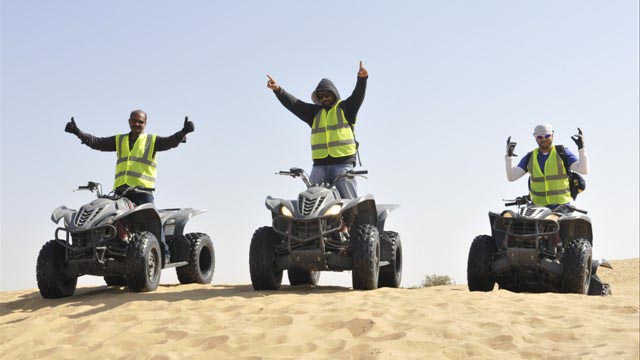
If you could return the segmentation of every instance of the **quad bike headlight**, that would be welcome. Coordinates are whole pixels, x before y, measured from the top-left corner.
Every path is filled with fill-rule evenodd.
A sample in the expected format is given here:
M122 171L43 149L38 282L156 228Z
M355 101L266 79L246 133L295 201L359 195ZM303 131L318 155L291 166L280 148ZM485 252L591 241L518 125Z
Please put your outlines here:
M283 216L288 217L293 217L293 215L291 211L284 205L283 204L280 208L280 211Z
M339 214L342 208L342 205L340 204L334 204L325 211L324 214L326 216L336 215Z
M503 211L503 213L501 215L502 217L507 218L512 218L513 216L513 214L509 211Z
M556 214L551 214L545 217L545 219L547 219L557 221L559 220L560 216Z

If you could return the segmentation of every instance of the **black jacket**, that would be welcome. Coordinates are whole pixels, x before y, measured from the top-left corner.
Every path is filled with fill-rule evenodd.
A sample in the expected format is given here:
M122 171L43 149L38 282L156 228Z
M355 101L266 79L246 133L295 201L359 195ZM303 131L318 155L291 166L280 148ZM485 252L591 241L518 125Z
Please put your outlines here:
M90 134L78 130L77 136L81 141L84 144L95 150L111 152L109 151L116 151L116 136L102 137L96 137ZM178 146L181 141L185 138L186 134L181 130L168 137L157 136L153 156L159 151L165 151ZM132 138L128 143L131 149L135 143L135 139ZM132 136L129 132L130 137Z

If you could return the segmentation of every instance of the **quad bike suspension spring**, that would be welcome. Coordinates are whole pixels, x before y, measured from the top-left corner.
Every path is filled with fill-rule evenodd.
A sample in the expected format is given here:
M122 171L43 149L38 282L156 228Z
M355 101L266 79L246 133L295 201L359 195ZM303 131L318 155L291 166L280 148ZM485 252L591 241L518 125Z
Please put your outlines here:
M344 214L343 217L343 225L346 226L347 229L351 229L353 226L356 219L356 214L355 212L351 212L348 214Z

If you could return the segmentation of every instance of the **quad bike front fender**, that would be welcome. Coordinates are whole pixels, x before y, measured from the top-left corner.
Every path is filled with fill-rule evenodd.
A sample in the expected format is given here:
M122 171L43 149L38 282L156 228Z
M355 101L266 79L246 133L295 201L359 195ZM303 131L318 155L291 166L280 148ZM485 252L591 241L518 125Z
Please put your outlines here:
M132 226L139 230L149 231L162 243L164 238L163 237L162 226L159 214L153 204L148 203L136 207L120 214L113 219L113 224L120 220L126 220Z
M276 215L282 215L280 209L282 205L286 206L293 214L298 214L298 210L297 201L293 200L285 200L277 198L272 198L271 196L267 196L265 203L266 208Z
M587 239L590 244L593 245L593 236L591 220L588 216L580 214L565 220L561 218L559 221L560 227L560 234L563 239L572 238L582 238Z
M369 194L355 199L342 199L343 205L342 210L341 210L343 214L349 212L355 212L357 215L359 225L370 224L377 226L378 218L376 210L376 204L373 195Z
M67 207L63 205L58 207L52 212L51 219L55 224L58 224L60 220L64 218L64 226L67 227L71 222L75 213L76 213L76 210L67 208Z

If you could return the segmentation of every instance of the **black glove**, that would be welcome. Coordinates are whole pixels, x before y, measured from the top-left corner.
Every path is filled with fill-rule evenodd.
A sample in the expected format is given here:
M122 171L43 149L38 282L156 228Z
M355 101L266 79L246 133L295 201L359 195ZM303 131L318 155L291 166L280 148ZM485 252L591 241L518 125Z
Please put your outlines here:
M193 122L188 120L188 116L185 116L185 119L182 131L186 134L194 131L194 126Z
M584 143L583 134L580 128L578 128L578 134L574 135L571 137L572 139L576 144L579 150L583 148L584 147Z
M517 143L516 142L512 142L510 141L511 137L509 135L509 137L507 140L507 144L506 148L507 156L511 157L518 156L518 155L514 153L514 150Z
M72 117L70 122L67 123L65 127L65 132L76 134L80 131L76 124L74 120L74 117Z

